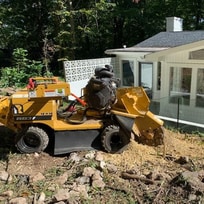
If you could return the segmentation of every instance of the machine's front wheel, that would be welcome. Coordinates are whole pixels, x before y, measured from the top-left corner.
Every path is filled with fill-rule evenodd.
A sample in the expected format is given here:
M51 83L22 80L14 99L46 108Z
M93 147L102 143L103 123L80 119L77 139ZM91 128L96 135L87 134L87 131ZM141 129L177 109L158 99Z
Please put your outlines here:
M16 146L18 150L22 153L26 153L43 152L46 148L47 147L49 142L49 138L46 132L42 129L38 127L30 126L29 128L19 134L20 137L19 138L17 142L16 141Z
M129 138L122 132L118 126L111 125L107 127L106 127L102 133L101 137L103 149L104 148L107 152L112 153L120 153L122 152L127 148L127 144L130 142L130 138Z

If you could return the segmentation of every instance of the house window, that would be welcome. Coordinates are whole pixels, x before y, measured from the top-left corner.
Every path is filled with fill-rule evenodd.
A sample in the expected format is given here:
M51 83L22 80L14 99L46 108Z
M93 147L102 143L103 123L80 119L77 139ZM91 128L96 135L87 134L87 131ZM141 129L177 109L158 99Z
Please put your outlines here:
M199 107L204 107L204 69L198 69L197 80L197 84L196 99L196 106Z
M192 70L191 68L187 68L171 67L170 70L170 101L168 102L173 103L180 103L185 105L189 105L190 103L190 98L191 82Z
M122 85L125 86L134 86L134 73L133 75L134 69L134 61L126 60L122 60Z
M145 90L149 98L152 98L152 76L153 64L151 63L146 63L140 62L139 67L139 86L142 86Z

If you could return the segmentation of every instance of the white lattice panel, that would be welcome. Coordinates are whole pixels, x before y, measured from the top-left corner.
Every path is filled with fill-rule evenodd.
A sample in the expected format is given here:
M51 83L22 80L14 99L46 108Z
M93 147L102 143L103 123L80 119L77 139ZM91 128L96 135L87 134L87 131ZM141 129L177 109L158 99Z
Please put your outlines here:
M101 58L97 59L93 59L81 60L69 61L65 61L64 64L65 78L67 82L74 82L89 79L94 75L94 71L96 67L104 67L106 64L111 65L113 66L114 70L114 71L118 72L120 70L116 70L115 62L115 58Z
M108 65L112 65L114 70L115 75L118 76L116 68L116 63L115 58L101 58L97 59L78 60L72 61L65 61L64 64L65 80L70 84L71 92L78 96L81 96L82 90L86 85L89 79L94 75L94 71L96 67L103 67L107 64ZM72 99L72 97L69 98Z

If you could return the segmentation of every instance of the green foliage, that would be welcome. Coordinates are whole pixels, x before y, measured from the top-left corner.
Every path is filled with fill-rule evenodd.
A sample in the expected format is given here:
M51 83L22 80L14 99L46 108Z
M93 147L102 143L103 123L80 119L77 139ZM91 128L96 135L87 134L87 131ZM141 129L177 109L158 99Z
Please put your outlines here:
M52 0L48 1L40 0L27 1L23 0L0 0L0 48L5 49L12 49L22 47L27 50L32 59L39 60L43 60L46 67L55 61L55 65L64 59L72 60L79 59L102 57L106 49L123 47L123 45L132 46L161 31L165 31L166 17L174 16L183 18L184 26L184 30L200 30L204 29L204 23L203 19L204 13L204 4L203 0L196 1L184 0L142 0L138 1L126 0L78 0L74 1L68 0ZM28 57L24 56L24 59ZM24 54L27 55L26 51Z
M25 50L21 48L18 48L14 50L13 55L13 66L11 67L6 67L1 69L1 76L0 80L2 88L3 87L22 87L26 85L29 77L41 76L43 65L41 62L33 60L30 60L27 58L28 56L27 50Z

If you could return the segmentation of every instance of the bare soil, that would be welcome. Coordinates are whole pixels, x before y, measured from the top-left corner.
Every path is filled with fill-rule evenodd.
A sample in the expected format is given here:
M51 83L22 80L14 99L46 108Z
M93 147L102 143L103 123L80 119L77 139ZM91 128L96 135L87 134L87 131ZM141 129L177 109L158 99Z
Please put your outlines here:
M103 159L105 163L109 163L117 167L117 171L113 173L110 172L104 175L104 179L106 186L104 190L97 193L95 191L91 191L91 196L102 203L112 203L111 199L115 195L114 199L115 203L200 203L204 203L204 190L196 186L201 184L196 184L192 187L188 182L189 181L183 182L178 179L182 172L198 172L204 169L204 138L197 136L199 135L183 134L165 129L165 146L155 147L139 144L132 140L128 148L128 149L121 154L109 154L102 151ZM6 171L12 175L34 175L40 172L43 174L50 169L57 168L63 168L69 157L69 155L64 155L55 157L46 152L41 154L21 154L16 151L14 144L14 140L13 133L9 131L0 125L0 171ZM72 170L75 175L78 170L78 166L73 166ZM200 178L200 183L204 183L204 178ZM78 154L85 154L88 152L80 152ZM0 191L4 191L0 187ZM106 202L108 198L110 202ZM53 176L53 183L55 179Z

